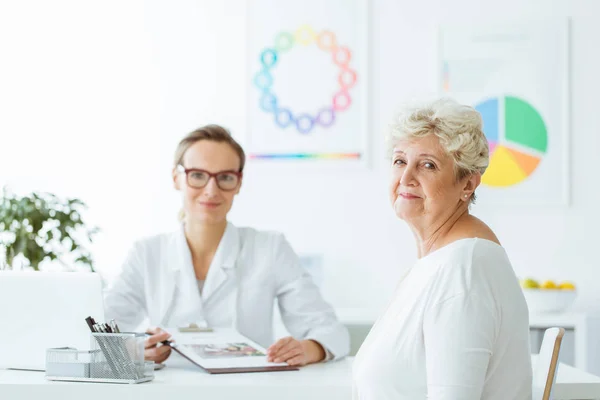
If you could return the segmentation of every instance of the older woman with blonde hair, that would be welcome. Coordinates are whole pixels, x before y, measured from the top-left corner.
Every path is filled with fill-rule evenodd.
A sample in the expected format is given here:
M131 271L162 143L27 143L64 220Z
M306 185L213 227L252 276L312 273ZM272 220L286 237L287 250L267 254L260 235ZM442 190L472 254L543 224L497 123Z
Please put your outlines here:
M472 400L478 399L503 400L531 399L531 367L527 305L508 257L495 234L485 223L470 214L469 209L489 160L488 144L482 130L482 118L476 110L449 99L441 99L423 105L406 108L393 123L388 134L392 174L390 190L391 203L397 216L408 224L416 239L418 259L401 280L386 310L373 327L356 357L353 374L355 399L383 400L387 399Z

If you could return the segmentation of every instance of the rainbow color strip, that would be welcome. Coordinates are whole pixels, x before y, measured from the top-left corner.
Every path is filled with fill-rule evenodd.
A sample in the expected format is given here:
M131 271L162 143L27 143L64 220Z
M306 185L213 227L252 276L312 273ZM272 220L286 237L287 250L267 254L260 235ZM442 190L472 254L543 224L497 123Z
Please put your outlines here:
M446 93L450 91L450 83L449 68L449 64L446 60L443 64L443 89Z
M349 65L352 58L352 53L347 47L338 45L336 36L333 32L326 30L317 33L308 25L303 25L293 33L281 32L275 36L275 46L264 49L260 55L261 70L254 76L254 84L260 92L259 106L264 112L273 114L274 124L283 129L294 126L299 133L308 134L317 126L328 128L334 124L338 114L348 109L353 104L349 91L357 83L357 73ZM281 105L279 99L272 91L274 80L271 70L278 64L281 55L298 45L306 46L315 44L322 50L330 54L333 61L340 69L338 76L339 89L332 96L331 103L319 108L316 112L311 113L307 112L295 113L290 109Z
M359 153L293 153L285 154L273 153L271 154L250 154L249 157L251 159L359 159L362 155Z

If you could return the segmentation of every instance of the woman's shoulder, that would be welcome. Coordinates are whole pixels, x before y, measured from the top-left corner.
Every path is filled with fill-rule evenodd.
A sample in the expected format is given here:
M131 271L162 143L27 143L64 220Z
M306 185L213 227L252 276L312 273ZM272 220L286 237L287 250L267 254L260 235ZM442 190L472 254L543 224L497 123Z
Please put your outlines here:
M297 254L286 237L284 233L274 230L264 230L248 227L240 227L235 229L237 229L241 245L241 249L246 259L261 260L261 264L270 265L275 261L276 265L278 260L292 260L297 258Z
M506 251L500 243L492 238L477 236L457 238L445 246L432 253L424 261L436 264L452 265L454 267L447 272L459 270L478 268L484 265L494 264L496 262L509 263Z
M468 238L476 238L483 239L501 246L501 244L498 238L490 227L478 218L470 215L456 223L450 235L450 241Z
M167 243L175 239L182 234L179 229L177 230L152 234L139 237L133 242L133 246L139 248L149 247L152 248L160 247L162 244Z
M469 296L476 293L487 296L491 294L490 288L495 285L499 276L505 275L505 271L511 269L510 264L502 247L498 244L490 240L474 237L469 237L456 240L426 257L422 260L423 264L417 266L431 272L424 272L429 277L431 295L433 304L442 303L447 299L460 295Z
M143 269L145 270L154 269L159 265L163 264L163 261L173 256L172 249L178 249L178 232L165 232L163 233L158 233L145 236L139 237L130 242L124 264L124 266L129 266L136 269Z
M295 252L287 240L282 232L274 230L266 230L249 227L236 227L237 236L239 237L240 249L240 257L248 267L248 270L257 271L261 271L270 273L282 266L294 265L293 261L297 256ZM281 263L282 259L286 262Z
M419 260L419 264L448 265L453 267L449 269L447 268L443 271L449 273L455 272L460 269L467 269L472 268L474 259L481 254L497 257L497 255L504 252L503 247L498 243L488 239L473 236L475 237L467 237L457 238L451 241L447 244Z
M285 235L281 232L274 230L268 230L245 226L241 226L239 227L231 224L234 229L236 229L242 241L247 242L252 242L258 244L275 244L280 243L285 241Z
M132 242L130 246L130 254L147 259L157 260L164 256L169 256L173 250L180 248L185 241L185 236L182 229L152 234L139 237Z
M504 249L494 232L483 222L474 216L469 216L456 224L455 227L445 239L446 245L433 253L441 253L441 259L460 263L465 266L470 266L475 255L480 255L496 257L500 254L504 253ZM440 257L431 257L435 259Z

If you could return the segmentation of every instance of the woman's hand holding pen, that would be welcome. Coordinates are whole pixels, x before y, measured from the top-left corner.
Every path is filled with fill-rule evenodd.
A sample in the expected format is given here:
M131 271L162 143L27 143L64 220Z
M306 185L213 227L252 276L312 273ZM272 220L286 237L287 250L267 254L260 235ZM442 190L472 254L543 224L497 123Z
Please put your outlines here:
M162 345L161 342L168 340L172 335L165 331L160 328L149 328L146 333L151 335L146 339L145 344L145 351L144 355L146 360L150 361L154 361L156 363L161 363L166 360L169 356L171 352L171 347L167 345Z
M284 362L288 363L290 365L300 366L316 362L322 361L326 355L325 351L321 345L315 341L311 340L298 340L291 337L287 337L281 339L272 345L267 350L267 355L268 361L277 363Z

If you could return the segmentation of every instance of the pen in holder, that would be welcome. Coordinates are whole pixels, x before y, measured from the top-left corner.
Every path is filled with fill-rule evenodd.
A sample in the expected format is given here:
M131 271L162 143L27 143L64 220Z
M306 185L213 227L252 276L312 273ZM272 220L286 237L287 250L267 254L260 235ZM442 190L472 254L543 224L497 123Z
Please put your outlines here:
M80 351L68 348L56 349L48 349L46 360L46 378L50 380L63 380L120 383L140 383L154 379L154 362L144 362L144 345L145 335L141 333L99 333L93 332L91 336L91 347L89 351Z

